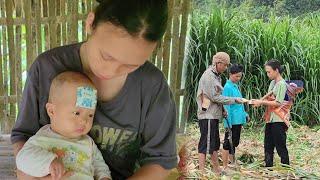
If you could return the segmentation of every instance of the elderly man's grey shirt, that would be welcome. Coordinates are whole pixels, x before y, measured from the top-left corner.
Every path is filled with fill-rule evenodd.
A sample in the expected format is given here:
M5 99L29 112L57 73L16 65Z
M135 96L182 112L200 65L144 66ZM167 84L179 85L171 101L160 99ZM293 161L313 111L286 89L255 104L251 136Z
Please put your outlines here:
M235 102L235 98L227 97L221 95L223 90L223 87L221 83L221 77L215 72L215 68L213 66L209 66L209 67L203 74L200 79L197 94L197 100L198 108L197 115L199 120L204 119L222 119L223 115L223 105L226 104L234 104ZM211 100L209 108L205 111L203 111L201 105L202 103L201 96L203 94L208 98Z

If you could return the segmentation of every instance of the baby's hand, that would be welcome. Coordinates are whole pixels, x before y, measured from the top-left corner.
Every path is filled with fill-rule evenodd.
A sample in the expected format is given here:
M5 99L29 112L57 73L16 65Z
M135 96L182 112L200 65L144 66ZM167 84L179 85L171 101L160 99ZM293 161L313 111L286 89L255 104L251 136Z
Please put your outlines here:
M61 160L57 158L55 159L51 162L50 168L50 172L52 179L53 180L60 180L63 176L65 172L64 166Z

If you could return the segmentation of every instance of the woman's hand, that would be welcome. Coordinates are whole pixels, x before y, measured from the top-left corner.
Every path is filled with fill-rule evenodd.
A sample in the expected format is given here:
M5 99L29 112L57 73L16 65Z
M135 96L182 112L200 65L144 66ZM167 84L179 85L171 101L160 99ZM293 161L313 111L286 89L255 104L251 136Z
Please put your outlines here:
M49 168L52 179L53 180L60 180L63 176L65 173L65 169L63 164L61 160L57 158L55 159L51 162L50 168Z
M253 106L253 107L257 107L261 106L263 101L258 99L252 99L251 101L250 99L250 104L254 105Z
M239 104L248 103L246 102L250 101L244 98L237 98L236 97L235 102Z

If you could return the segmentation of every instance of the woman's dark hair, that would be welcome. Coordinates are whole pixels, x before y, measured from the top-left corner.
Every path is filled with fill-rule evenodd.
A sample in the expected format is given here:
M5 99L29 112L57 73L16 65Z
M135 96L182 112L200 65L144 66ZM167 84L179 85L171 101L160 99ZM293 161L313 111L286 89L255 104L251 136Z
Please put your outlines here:
M278 68L278 72L281 73L284 71L284 68L279 61L275 59L272 59L265 63L265 66L270 66L273 70L277 70Z
M154 42L160 40L163 35L165 31L167 26L168 12L168 7L167 0L97 0L99 3L95 10L95 16L93 24L93 28L96 28L100 23L109 22L116 26L120 27L127 31L130 35L135 36L143 35L141 36L149 41Z
M232 64L229 69L229 72L232 74L236 74L240 72L243 72L244 68L241 64Z

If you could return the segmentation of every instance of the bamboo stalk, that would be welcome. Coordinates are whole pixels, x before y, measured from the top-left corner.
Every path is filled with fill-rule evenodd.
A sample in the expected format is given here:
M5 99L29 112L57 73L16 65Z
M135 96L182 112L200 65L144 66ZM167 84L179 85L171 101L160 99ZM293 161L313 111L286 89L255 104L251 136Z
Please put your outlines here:
M156 60L157 51L159 50L159 46L157 46L155 50L153 52L149 60L151 63L155 64Z
M89 0L91 1L90 10L93 11L94 9L98 4L99 3L95 0Z
M177 129L179 129L179 116L178 116L180 108L180 96L176 94L177 90L176 83L177 83L178 69L179 46L179 41L180 23L179 19L180 15L180 0L174 0L173 7L174 8L173 11L172 38L171 58L170 65L170 83L171 89L173 92L174 98L176 103L177 115L177 120L178 120L176 124L177 125Z
M86 0L86 13L85 14L87 18L87 14L93 11L92 6L92 0ZM85 34L86 32L85 40L89 39L88 38L88 35L86 31Z
M55 13L56 9L56 1L49 0L49 17L55 17L50 21L49 26L49 31L50 49L51 49L57 46L57 25L55 21L56 11Z
M73 2L76 0L69 0L68 3L68 16L71 16L72 18L68 25L67 37L68 36L69 37L68 42L69 44L77 42L78 36L78 30L77 32L78 22L77 18L78 10L78 3Z
M185 54L185 50L186 36L188 28L188 21L190 6L191 4L189 0L183 0L182 7L181 27L180 42L179 54L178 61L178 70L177 87L180 91L181 89L181 82L183 74L182 73L183 65ZM184 100L183 98L182 106L181 119L180 118L179 132L186 133L183 131L185 131L187 123L185 115L188 112L184 112L186 111ZM176 93L180 98L181 95L184 96L184 94Z
M4 129L4 133L8 132L7 123L9 122L9 118L8 104L9 106L8 99L8 57L8 51L7 42L8 44L7 37L7 28L8 27L4 26L2 28L2 38L3 56L3 67L4 73L3 71L4 85L3 84L4 92L4 97L3 101L5 106L1 113L4 115L2 129ZM5 17L5 13L6 9L5 5L5 1L2 1L1 4L1 13L2 17Z
M13 5L13 1L7 1L9 0L5 1L6 9L7 24L8 42L9 57L10 77L10 85L9 87L10 95L12 95L16 94L16 78L15 80L16 74L15 65L16 61L15 52L14 36L13 19L13 10L14 6ZM14 104L10 104L10 115L15 116L16 114L16 108ZM10 125L11 127L12 122L8 122L7 126L5 130L5 131L9 131L11 130Z
M22 95L22 72L21 67L22 63L21 52L21 37L22 39L21 30L21 26L16 26L16 39L15 46L16 54L15 52L16 58L15 65L16 77L15 75L16 89L16 103L19 104L20 104L21 99ZM22 1L20 0L16 0L16 17L21 17L22 15Z
M44 25L44 29L45 45L45 50L51 49L50 48L50 41L49 30L49 26L47 25L51 22L49 20L48 24L46 22ZM49 16L48 11L48 1L46 0L42 0L42 1L43 17L47 17Z
M82 2L82 12L81 10L82 14L80 15L87 14L88 10L86 5L87 5L87 0L82 0L81 4ZM85 24L85 20L80 21L82 22L82 41L85 41L86 39L86 33Z
M0 47L0 78L0 96L4 95L5 94L4 83L4 71L6 71L7 70L2 68L4 65L3 57L2 48ZM4 115L2 111L3 110L5 110L6 106L3 102L3 101L0 100L0 130L3 125L2 125L4 121ZM4 39L2 38L3 32L3 28L0 37L0 42L1 44L5 44L5 41L1 41ZM2 8L2 4L0 1L0 10L1 12L0 17L2 17L2 12L4 12L4 9Z
M33 63L33 62L37 56L37 54L38 56L36 47L37 45L37 41L36 36L37 38L36 28L35 24L31 24L31 30L32 34L31 32L32 42L32 50L31 59L31 63ZM31 19L35 19L35 14L39 13L35 11L35 3L31 3Z
M171 40L171 36L172 20L173 2L175 0L168 0L168 23L165 35L164 34L163 52L163 63L162 70L164 74L167 79L170 77L168 75L169 71L170 53Z
M87 12L87 13L91 11L92 11L92 0L87 0L86 8Z
M61 27L62 35L61 33L62 39L62 45L68 44L67 43L67 24L65 18L63 22L58 21L57 17L56 16L57 22L61 23ZM66 2L65 0L61 0L61 13L60 17L66 17Z
M163 39L161 39L161 41L159 43L159 48L157 52L157 57L156 66L160 69L162 69L163 55Z
M178 66L179 48L179 41L180 23L179 19L180 15L180 0L174 0L173 7L174 7L173 12L172 37L172 42L170 64L170 84L174 94L174 96L176 91L177 71Z
M61 46L61 39L62 41L61 33L62 35L61 28L61 23L57 23L56 21L57 26L56 29L57 35L57 39L56 44L57 46ZM56 3L57 3L56 5L55 20L57 16L61 16L61 3L64 3L59 0L57 0Z
M24 1L24 10L26 22L26 44L27 52L26 50L27 56L27 69L29 69L33 60L32 57L33 52L32 54L33 49L32 36L31 16L31 1Z
M78 38L79 40L78 35L78 25L79 27L78 22L79 8L79 4L78 0L75 0L75 6L73 6L73 12L72 10L73 17L72 32L74 36L73 38L73 42L71 43L77 43L79 41Z
M71 33L71 29L72 19L69 19L67 22L67 33L66 31L67 44L70 44L72 40ZM73 1L69 0L67 2L67 8L66 6L67 12L67 16L72 17L72 8L71 4L72 2Z
M36 24L35 22L36 38L36 42L37 50L36 54L40 54L42 51L42 47L41 28L42 30L41 25L41 17L43 13L42 14L41 3L42 0L36 0L35 3L35 11L39 13L35 13L35 20Z

